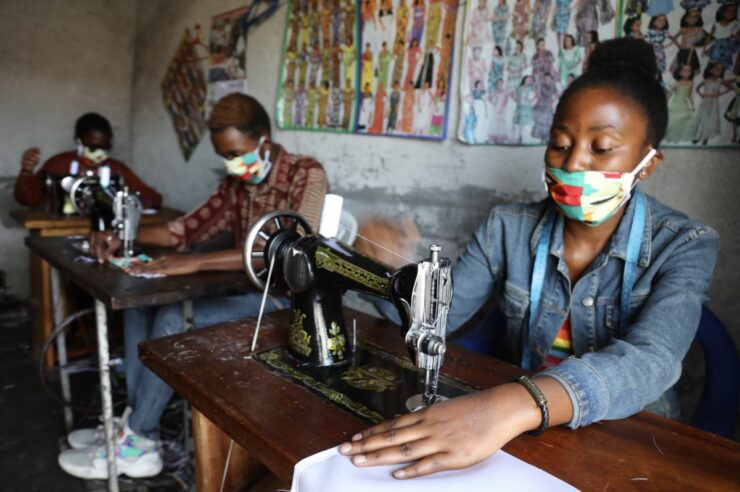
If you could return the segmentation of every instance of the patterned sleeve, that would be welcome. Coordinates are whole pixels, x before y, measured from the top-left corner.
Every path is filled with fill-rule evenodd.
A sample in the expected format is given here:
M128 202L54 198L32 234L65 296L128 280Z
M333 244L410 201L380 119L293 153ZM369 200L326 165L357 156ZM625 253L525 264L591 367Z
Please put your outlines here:
M290 192L291 209L296 211L307 220L314 231L318 231L319 223L325 194L327 193L329 188L327 178L323 167L317 162L311 159L307 159L302 162L291 183Z
M228 182L224 181L216 192L212 195L202 204L187 214L168 223L168 229L174 241L173 246L180 252L188 251L193 244L208 240L222 232L230 230L232 217L231 204L231 194Z

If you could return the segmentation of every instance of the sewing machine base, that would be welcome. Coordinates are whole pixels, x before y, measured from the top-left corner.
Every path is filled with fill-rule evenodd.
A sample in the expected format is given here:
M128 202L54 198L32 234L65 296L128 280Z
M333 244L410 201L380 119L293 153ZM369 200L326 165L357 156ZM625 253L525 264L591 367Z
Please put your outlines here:
M424 371L420 370L407 358L394 355L364 343L359 342L349 364L335 367L315 367L300 361L291 356L286 346L258 353L256 359L265 364L278 374L367 420L372 423L378 423L408 412L407 401L414 400L415 408L419 406L416 397L421 402L424 389ZM439 401L476 391L477 389L447 376L440 375L438 389Z

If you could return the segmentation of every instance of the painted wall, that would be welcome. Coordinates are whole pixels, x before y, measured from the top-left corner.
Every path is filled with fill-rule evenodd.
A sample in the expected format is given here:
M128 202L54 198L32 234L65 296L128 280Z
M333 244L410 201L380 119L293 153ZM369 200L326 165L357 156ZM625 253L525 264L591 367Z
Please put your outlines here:
M378 213L393 217L411 215L423 233L422 248L433 241L441 243L446 253L455 258L467 242L473 230L493 205L504 202L539 199L544 196L541 180L543 148L468 147L451 138L439 144L402 139L275 131L275 138L293 152L315 155L328 171L333 192L345 195L347 209L359 217ZM169 204L186 210L205 198L216 186L217 176L210 170L220 165L207 140L201 143L189 162L184 162L179 153L175 136L161 101L158 83L184 29L200 23L207 34L212 15L240 6L240 1L139 1L132 119L133 161L151 163L142 172L146 178L158 184ZM735 199L737 186L740 182L740 167L732 163L739 155L736 150L674 150L668 150L665 166L646 184L645 189L669 205L705 221L721 233L722 252L710 294L710 304L729 327L740 346L740 307L733 297L740 289L740 261L734 253L740 245ZM248 72L250 92L264 104L273 117L277 87L278 67L276 61L282 42L286 10L284 6L268 21L250 32L248 39ZM457 75L460 69L457 65L454 70L451 126L457 122Z
M136 5L134 1L91 0L4 0L0 2L0 133L3 137L0 146L0 268L8 273L8 282L13 293L25 297L28 293L28 252L22 241L26 232L14 223L7 212L20 207L13 200L13 184L20 167L20 158L26 147L41 146L42 161L59 152L73 149L74 124L77 117L88 111L100 112L111 121L115 136L113 156L126 162L130 156L131 86L133 71Z

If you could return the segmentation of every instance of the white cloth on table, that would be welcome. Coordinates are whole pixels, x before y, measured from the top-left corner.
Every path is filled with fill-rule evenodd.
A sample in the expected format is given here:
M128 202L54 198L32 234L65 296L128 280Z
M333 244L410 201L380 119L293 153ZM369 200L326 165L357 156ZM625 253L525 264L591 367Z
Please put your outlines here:
M401 465L358 468L354 466L348 457L341 455L335 447L306 458L295 465L291 492L368 492L373 491L436 492L504 490L508 492L531 492L542 491L553 492L578 490L568 484L544 471L521 460L503 451L499 451L484 461L467 469L443 472L428 476L405 480L399 480L392 477L392 472Z

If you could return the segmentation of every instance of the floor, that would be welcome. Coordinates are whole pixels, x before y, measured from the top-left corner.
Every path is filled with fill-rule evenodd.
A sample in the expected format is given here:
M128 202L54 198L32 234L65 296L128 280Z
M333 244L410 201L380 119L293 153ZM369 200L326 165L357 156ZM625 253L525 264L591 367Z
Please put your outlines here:
M77 479L65 473L57 464L57 456L65 444L62 406L46 393L39 377L38 361L33 358L28 341L30 329L23 316L5 316L0 313L0 420L3 424L0 442L0 490L38 492L86 492L107 490L107 481ZM181 446L182 416L180 402L173 402L163 420L163 433L167 441L164 453L165 469L159 476L148 479L132 480L122 476L119 481L121 491L145 492L149 491L168 492L194 490L192 466ZM82 427L95 427L99 413L99 397L97 391L97 372L79 372L72 376L73 402L81 408L75 412L75 423ZM125 403L125 391L119 374L113 398L119 415ZM48 383L48 390L58 394L58 384L53 380Z

